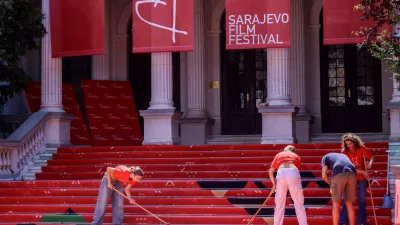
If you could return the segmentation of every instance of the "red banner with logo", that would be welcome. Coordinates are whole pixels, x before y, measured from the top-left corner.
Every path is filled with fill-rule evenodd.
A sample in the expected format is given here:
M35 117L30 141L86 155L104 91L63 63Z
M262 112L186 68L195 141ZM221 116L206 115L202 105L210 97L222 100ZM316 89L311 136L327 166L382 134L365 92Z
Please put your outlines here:
M161 1L157 0L133 0L132 7L133 22L132 23L133 53L173 52L191 51L193 50L194 34L194 12L194 0L165 0Z
M230 50L237 49L271 48L291 48L291 33L290 0L278 0L274 1L268 0L226 0L226 49Z
M52 52L52 58L61 57L90 55L105 54L105 0L50 0L50 24Z
M361 21L360 18L364 15L358 10L353 8L358 4L360 4L360 0L323 0L323 23L324 41L324 45L349 44L356 44L361 42L362 38L355 35L354 32L359 31L361 27L372 27L376 22L371 20L365 21Z
M141 145L143 139L131 86L128 81L98 81L86 80L82 82L82 91L83 91L87 117L88 119L90 132L92 136L94 146L128 146Z

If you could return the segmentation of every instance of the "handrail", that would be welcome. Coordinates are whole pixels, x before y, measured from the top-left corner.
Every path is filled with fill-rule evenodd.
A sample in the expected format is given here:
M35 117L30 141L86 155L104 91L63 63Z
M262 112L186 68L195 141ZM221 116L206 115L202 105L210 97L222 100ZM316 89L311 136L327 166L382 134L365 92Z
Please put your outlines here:
M19 179L21 173L28 164L28 163L32 161L33 157L45 151L46 150L45 129L47 120L51 118L54 114L58 114L60 113L55 113L39 111L29 116L27 120L23 123L6 139L0 140L0 179Z

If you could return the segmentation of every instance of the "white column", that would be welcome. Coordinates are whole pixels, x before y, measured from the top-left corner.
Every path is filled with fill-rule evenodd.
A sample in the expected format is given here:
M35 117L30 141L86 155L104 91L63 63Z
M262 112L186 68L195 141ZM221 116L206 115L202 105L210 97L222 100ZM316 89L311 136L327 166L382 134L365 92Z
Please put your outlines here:
M166 52L164 53L152 53L151 58L151 100L149 109L175 109L173 101L172 64L172 52Z
M189 52L187 57L188 61L188 81L188 108L187 117L206 117L206 86L205 63L205 31L204 0L194 0L194 22L195 20L194 29L194 52Z
M268 96L267 101L269 106L278 105L291 105L291 101L289 95L288 72L288 49L278 48L272 48L267 50L267 67L268 77L267 75L268 83Z
M142 144L145 145L176 145L180 143L179 130L179 118L181 117L181 113L176 111L174 106L173 99L172 54L171 52L166 52L164 53L152 53L151 58L151 98L150 107L146 110L139 111L140 115L144 118L144 138Z
M299 114L303 115L307 114L305 104L306 106L306 93L305 70L305 51L304 12L303 1L295 0L291 0L291 15L292 27L291 44L292 46L289 50L289 58L290 66L289 64L290 78L290 95L293 104L299 108Z
M268 89L267 106L259 108L258 112L262 114L262 131L261 142L262 144L283 143L291 143L296 142L295 134L296 124L295 112L296 112L295 106L291 104L291 100L289 96L289 81L288 83L289 70L288 66L289 54L288 49L280 48L271 48L267 50L267 69L268 75L267 79L268 85L267 83ZM279 123L279 127L275 125Z
M110 78L110 45L109 14L109 7L108 0L104 0L105 2L105 54L101 55L96 55L92 56L92 80L109 80Z
M46 146L56 147L64 145L70 145L70 123L73 118L74 117L64 113L62 102L62 58L52 58L51 41L50 16L50 0L42 0L42 11L45 16L43 22L43 23L48 33L42 38L41 49L41 111L44 112L52 112L51 119L47 121L45 129L46 141Z
M52 58L51 43L50 16L50 9L49 0L42 0L42 10L45 15L43 22L44 26L46 27L47 33L42 39L42 43L41 47L42 51L41 60L42 66L41 89L42 96L41 97L41 111L63 112L62 99L62 58Z

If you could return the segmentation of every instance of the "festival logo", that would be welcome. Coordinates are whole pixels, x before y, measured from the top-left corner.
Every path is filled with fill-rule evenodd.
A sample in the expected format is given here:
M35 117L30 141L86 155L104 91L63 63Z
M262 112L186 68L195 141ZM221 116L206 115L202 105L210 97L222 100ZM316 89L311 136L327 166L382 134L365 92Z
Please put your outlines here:
M133 19L133 42L133 52L136 53L171 51L193 51L193 29L194 17L193 13L194 7L193 0L134 0L133 9L134 14Z

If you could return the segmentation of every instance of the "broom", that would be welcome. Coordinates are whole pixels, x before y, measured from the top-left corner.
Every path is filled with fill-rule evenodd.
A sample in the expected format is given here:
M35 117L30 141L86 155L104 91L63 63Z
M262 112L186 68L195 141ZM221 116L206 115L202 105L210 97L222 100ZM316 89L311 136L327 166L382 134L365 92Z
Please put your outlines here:
M165 224L170 224L166 222L146 209L135 202L134 204L149 214L157 219L161 222ZM121 195L125 198L129 200L132 200L130 199L125 195L117 190L118 189L113 188L113 190L117 192L117 193Z
M394 204L392 199L389 194L389 172L390 174L389 169L389 150L387 151L388 153L387 170L387 185L386 189L387 187L386 193L383 198L383 202L381 208L385 208L392 209Z
M257 215L267 202L272 195L274 193L271 191L269 195L262 205L260 207L258 210L253 216L247 224L248 225L252 222Z
M370 195L373 209L375 224L376 225L378 225L377 220L375 208L375 206L374 202L371 187L372 189L370 180L371 179L367 178L369 188L371 189L369 191ZM365 171L367 171L368 173L367 166L365 159L365 156L364 159Z

